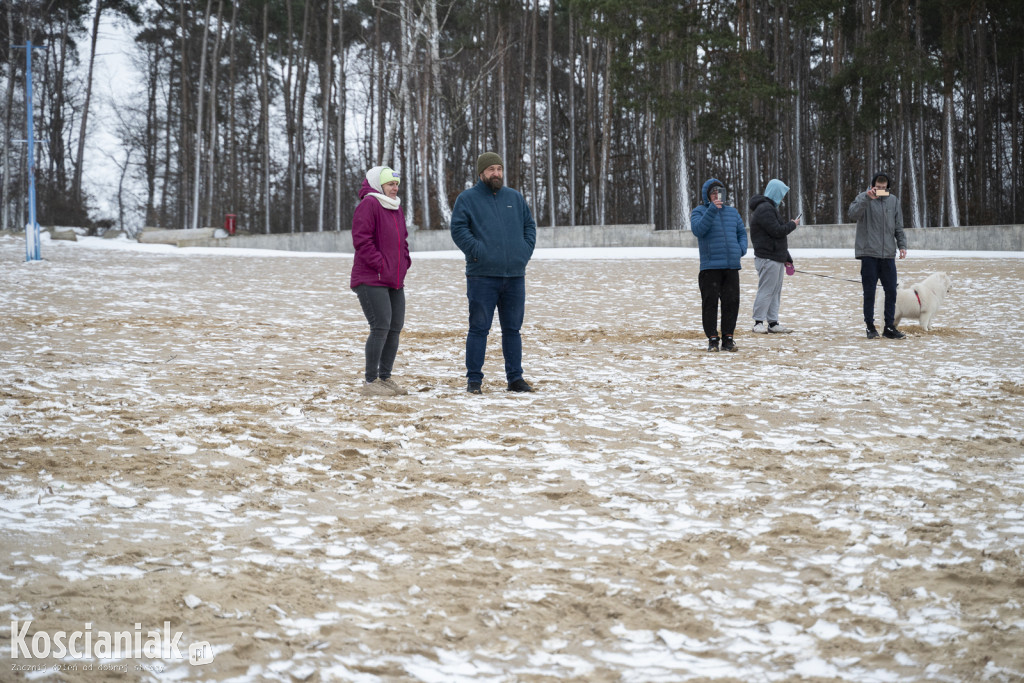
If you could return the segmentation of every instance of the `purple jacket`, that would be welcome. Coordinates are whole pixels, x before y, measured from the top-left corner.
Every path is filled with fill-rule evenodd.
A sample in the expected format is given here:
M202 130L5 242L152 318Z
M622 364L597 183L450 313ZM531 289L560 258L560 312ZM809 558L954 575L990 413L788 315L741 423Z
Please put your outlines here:
M361 284L399 289L403 287L405 276L411 264L405 218L401 208L394 210L384 208L376 198L366 196L375 189L364 179L359 195L360 201L353 215L352 236L355 252L349 286L353 288Z

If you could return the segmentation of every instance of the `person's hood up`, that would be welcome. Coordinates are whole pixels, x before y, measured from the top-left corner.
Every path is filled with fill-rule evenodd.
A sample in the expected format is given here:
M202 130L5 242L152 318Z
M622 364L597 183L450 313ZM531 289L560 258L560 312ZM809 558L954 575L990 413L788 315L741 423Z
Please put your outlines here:
M780 180L776 179L770 180L765 189L764 195L767 197L777 206L779 205L790 189L787 185Z
M385 166L375 166L368 170L365 175L365 179L376 192L383 193L382 186L380 180L380 175Z
M710 188L716 185L720 186L724 188L724 184L716 178L711 178L704 183L702 187L702 204L710 204L709 193Z
M386 196L383 192L382 185L380 181L382 170L391 168L386 166L376 166L371 168L366 172L362 186L359 193L360 201L368 195L373 195L384 208L392 210L399 209L401 202L400 196L393 199Z
M367 179L364 178L358 195L360 200L361 200L369 194L372 193L379 193L381 190L374 189Z

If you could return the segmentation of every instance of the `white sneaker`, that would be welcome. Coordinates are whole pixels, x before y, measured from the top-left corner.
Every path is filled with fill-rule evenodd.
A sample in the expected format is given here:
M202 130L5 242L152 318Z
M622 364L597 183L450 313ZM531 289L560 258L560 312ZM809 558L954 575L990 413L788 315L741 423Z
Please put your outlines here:
M392 396L396 395L395 391L386 385L383 381L378 378L372 382L364 382L359 390L362 395L367 396Z
M782 324L778 323L771 325L766 329L770 333L782 333L787 334L792 332L792 330L783 326Z
M762 334L768 333L768 330L763 322L757 322L752 329L752 332Z
M408 391L403 387L396 382L392 377L387 377L389 378L378 380L393 391L395 395L407 395Z

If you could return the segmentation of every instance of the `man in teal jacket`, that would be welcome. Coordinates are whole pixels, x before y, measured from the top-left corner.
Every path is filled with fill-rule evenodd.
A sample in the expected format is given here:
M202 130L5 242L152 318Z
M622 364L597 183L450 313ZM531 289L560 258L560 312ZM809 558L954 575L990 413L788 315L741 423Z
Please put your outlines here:
M469 327L466 344L467 392L477 394L482 393L483 367L487 340L496 307L502 334L502 346L508 392L530 392L534 389L523 379L521 329L525 306L525 271L536 244L536 225L524 198L518 191L503 186L503 163L499 155L488 151L477 159L478 182L458 196L452 214L450 229L453 241L465 255L469 312Z

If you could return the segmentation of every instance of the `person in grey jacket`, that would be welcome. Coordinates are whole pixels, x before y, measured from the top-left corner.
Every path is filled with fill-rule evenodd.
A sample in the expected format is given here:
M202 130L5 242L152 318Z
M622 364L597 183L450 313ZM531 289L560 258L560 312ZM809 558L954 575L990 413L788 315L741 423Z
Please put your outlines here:
M790 188L782 180L772 179L767 185L763 195L753 195L748 205L751 212L750 225L750 240L754 249L754 261L758 276L758 286L753 306L754 327L752 331L756 333L790 333L790 329L779 323L779 313L784 274L792 265L793 260L788 249L788 236L799 225L800 217L787 221L782 220L778 209Z
M880 337L873 321L877 283L881 281L884 294L884 327L882 336L889 339L901 339L907 336L895 327L895 308L897 291L897 271L895 263L895 256L898 249L899 259L905 259L907 252L907 244L898 197L889 192L890 178L883 173L876 173L868 190L859 194L851 204L848 211L850 218L856 221L855 256L861 263L861 278L863 289L863 309L867 339L874 339Z
M536 224L523 196L516 190L503 186L503 162L497 153L486 152L477 159L478 182L458 196L453 209L450 225L451 237L466 257L467 294L469 305L469 327L466 344L467 392L475 394L482 394L483 366L488 335L497 307L502 334L502 345L508 392L532 392L532 387L523 379L521 327L524 318L525 298L525 271L536 244Z

